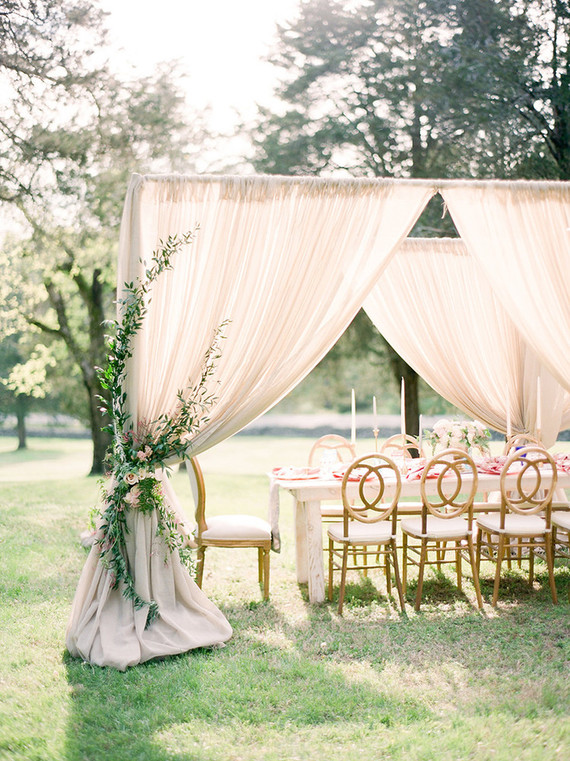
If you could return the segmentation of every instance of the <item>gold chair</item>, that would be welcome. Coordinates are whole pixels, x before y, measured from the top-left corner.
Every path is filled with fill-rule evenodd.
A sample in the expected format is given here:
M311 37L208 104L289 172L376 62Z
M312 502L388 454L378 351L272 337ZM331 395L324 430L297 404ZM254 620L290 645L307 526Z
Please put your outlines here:
M403 465L403 471L406 471L413 460L412 452L417 452L419 457L425 459L424 449L419 447L419 441L413 436L400 433L389 437L382 445L380 449L381 454L382 453L399 463L400 457ZM398 509L400 517L407 512L417 512L419 506L417 500L401 500L398 505ZM409 459L409 464L406 463Z
M419 457L424 458L425 456L423 448L420 449L419 440L413 436L400 433L390 437L381 445L380 452L388 455L393 459L400 456L404 459L412 459L413 455L412 452L416 451Z
M403 586L406 590L408 564L417 565L419 570L415 607L416 611L420 609L425 566L455 563L458 589L462 591L462 552L467 549L471 566L478 607L483 608L473 542L473 501L477 491L478 479L476 467L470 456L462 450L449 449L441 452L428 462L421 476L420 491L422 502L422 515L401 520L403 538ZM429 494L428 484L435 480L436 495ZM419 560L410 557L409 553L419 556ZM452 552L453 558L445 559ZM409 538L417 542L409 544ZM470 480L464 477L470 475Z
M536 446L543 447L542 442L537 438L527 433L517 433L512 435L506 439L503 451L503 455L510 455L519 448L526 446Z
M516 433L506 438L503 450L503 456L509 456L518 449L522 448L523 446L534 445L542 447L541 441L537 438L527 433ZM487 493L483 493L483 501L494 505L501 503L501 494L500 490L495 490ZM514 553L516 555L515 559L520 569L522 561L522 554L520 549L515 553L511 549L507 548L506 556L508 568L511 568ZM492 536L493 541L498 542L498 536Z
M356 458L347 469L344 475L341 488L343 507L343 522L330 525L327 532L329 540L328 545L329 560L328 597L332 601L333 591L333 574L336 569L341 571L338 612L342 615L348 567L349 548L363 558L363 563L351 565L350 570L368 571L373 568L381 568L385 572L388 595L391 593L391 567L392 563L401 607L404 611L404 600L398 565L396 540L397 520L397 505L401 489L401 476L395 463L386 455L375 453ZM387 479L394 491L390 502L384 502ZM376 562L369 564L368 559L376 556Z
M270 553L271 547L271 529L268 522L255 516L247 515L222 515L206 517L206 495L204 477L200 466L196 458L191 458L189 462L197 484L197 494L195 515L196 521L195 538L198 558L196 574L196 582L201 589L202 583L206 548L211 547L242 548L249 547L258 548L258 582L263 585L263 600L269 600ZM189 470L191 480L192 476Z
M522 559L523 549L529 552L523 557L529 561L529 582L532 587L534 576L534 556L537 549L542 549L545 553L553 602L558 602L553 571L551 524L551 506L557 480L556 466L552 457L543 447L531 445L514 451L508 458L501 472L500 482L501 500L500 513L484 514L477 518L478 533L477 542L477 565L478 569L482 556L496 563L496 569L492 605L497 606L502 563L505 557L505 551L510 553L517 552ZM515 484L508 483L509 469L515 471L516 479Z
M313 445L310 451L308 462L309 467L316 467L320 465L324 462L328 465L333 466L336 464L349 463L356 457L355 447L345 437L335 434L326 434L318 439ZM343 512L343 504L322 502L321 505L321 518L326 522L338 521L342 520Z

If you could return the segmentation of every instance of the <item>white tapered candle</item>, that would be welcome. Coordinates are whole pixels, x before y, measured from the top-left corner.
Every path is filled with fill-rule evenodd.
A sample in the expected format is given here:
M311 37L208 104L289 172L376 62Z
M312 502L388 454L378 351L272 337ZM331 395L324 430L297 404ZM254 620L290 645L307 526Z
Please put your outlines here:
M377 409L376 398L377 397L373 396L373 427L377 429Z
M406 434L406 428L405 405L405 382L403 376L401 382L401 432L404 437Z
M537 433L540 437L541 427L541 379L539 375L537 378L537 394L536 411L536 425Z

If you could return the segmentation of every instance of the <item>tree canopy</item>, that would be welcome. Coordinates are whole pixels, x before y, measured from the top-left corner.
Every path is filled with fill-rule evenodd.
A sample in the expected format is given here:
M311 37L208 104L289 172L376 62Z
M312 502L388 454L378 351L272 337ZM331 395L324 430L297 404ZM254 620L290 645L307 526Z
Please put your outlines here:
M202 120L196 117L190 127L176 69L165 64L150 77L127 80L116 75L103 58L105 34L102 14L90 3L53 1L21 2L13 0L0 15L0 33L7 42L5 56L0 58L0 80L9 94L5 118L0 129L0 198L17 209L25 222L24 233L14 240L5 242L2 255L8 276L0 285L0 295L7 307L0 326L5 334L16 333L31 336L25 343L32 356L42 344L57 354L61 345L66 347L84 390L73 395L85 401L76 406L89 420L94 446L92 473L102 472L109 436L100 430L103 424L98 397L106 394L98 380L95 368L105 363L104 321L113 316L115 293L115 263L118 243L118 230L127 181L132 172L188 171L203 135Z

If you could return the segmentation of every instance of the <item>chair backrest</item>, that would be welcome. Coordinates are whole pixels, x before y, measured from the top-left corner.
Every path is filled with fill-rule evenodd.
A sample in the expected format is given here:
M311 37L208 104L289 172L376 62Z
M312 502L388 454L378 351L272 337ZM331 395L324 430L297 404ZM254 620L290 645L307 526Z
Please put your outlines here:
M420 491L423 508L422 512L425 518L428 512L439 518L449 519L457 517L468 511L470 520L472 512L471 508L478 488L478 476L475 464L471 457L465 451L456 449L448 449L442 451L428 461L422 473L420 484ZM431 493L434 489L435 485L436 494Z
M419 457L425 457L424 451L420 447L418 439L411 435L399 433L390 437L381 445L380 452L392 457L396 456L406 458L413 458L413 451L417 451Z
M355 448L345 437L335 434L326 434L318 439L313 445L309 454L308 465L312 467L319 466L322 457L330 457L334 462L343 463L350 463L356 456Z
M195 498L195 518L197 526L198 542L203 531L207 530L207 525L205 517L206 498L205 485L203 473L197 459L194 457L186 461L190 468L188 472L192 487L195 479L196 490L194 494Z
M557 473L555 461L548 451L541 446L531 445L517 450L509 456L501 471L500 481L502 512L506 510L523 515L535 514L550 507L556 486L557 480ZM507 482L508 477L516 474L515 485Z
M350 519L366 523L372 523L392 517L394 529L396 525L396 509L401 490L401 477L397 465L386 455L379 453L374 453L361 456L352 461L344 474L341 490L344 512L345 533ZM391 494L390 501L384 501L388 487ZM356 490L353 481L358 483Z
M503 455L509 455L513 452L522 447L532 445L541 447L543 446L541 441L535 437L527 433L517 433L519 434L514 434L507 438L503 451Z

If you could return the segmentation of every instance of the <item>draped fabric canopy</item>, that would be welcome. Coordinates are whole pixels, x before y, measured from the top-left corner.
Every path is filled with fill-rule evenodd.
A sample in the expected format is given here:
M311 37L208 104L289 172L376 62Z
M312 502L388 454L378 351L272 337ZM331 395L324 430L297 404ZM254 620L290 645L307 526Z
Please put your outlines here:
M570 426L570 394L561 387L525 339L475 259L469 255L464 242L459 239L434 238L430 239L409 238L400 246L364 304L364 308L379 331L407 363L442 396L469 415L505 434L509 407L513 433L526 432L536 436L537 377L541 377L541 437L547 447L553 445L560 429Z
M128 368L127 395L134 426L174 410L177 390L191 386L200 375L202 358L218 325L229 320L212 388L216 401L192 443L195 455L228 437L275 404L309 372L337 340L380 280L391 258L434 193L441 191L465 240L471 263L480 262L488 288L462 266L449 269L447 288L452 289L452 277L459 277L464 302L474 287L479 305L462 317L465 330L471 319L478 360L458 351L458 333L448 333L439 325L401 311L402 304L387 306L382 302L392 286L383 285L376 307L373 296L365 303L392 338L445 397L500 429L504 428L505 388L513 389L513 425L533 427L532 390L524 391L543 363L568 391L570 313L555 275L561 268L560 283L569 281L568 183L533 183L530 194L519 193L519 183L499 183L501 200L496 207L485 203L487 183L377 180L327 180L316 178L247 177L133 177L128 191L121 230L118 285L137 279L159 243L170 235L181 235L200 224L196 239L154 286L147 317L137 338ZM145 630L146 611L138 611L112 585L95 547L86 563L73 604L67 635L69 652L97 664L121 668L153 658L223 641L231 635L231 627L184 570L175 552L165 563L154 517L131 510L128 517L127 556L140 596L157 600L161 618ZM547 337L543 346L540 331L516 309L517 287L503 288L520 255L526 258L515 279ZM419 303L425 289L435 296L437 285L425 270L425 280L415 277L408 264L396 277L407 277ZM568 401L562 395L550 417L553 431ZM177 512L176 497L165 480L164 487L170 509ZM494 259L505 258L499 278L493 275ZM462 391L453 388L453 371L461 380ZM497 321L493 340L485 322ZM488 352L491 370L479 366ZM565 348L563 360L557 356L557 345ZM520 230L530 239L519 243ZM427 355L432 350L440 353L439 359ZM441 304L432 303L434 314Z
M397 245L403 240L435 190L426 182L410 182L404 186L391 181L260 178L194 178L134 176L128 192L122 228L118 283L132 282L144 269L144 261L170 234L181 234L199 224L194 244L155 285L144 328L139 335L128 370L128 398L133 421L152 420L175 404L177 390L199 375L202 359L217 326L229 319L216 374L216 403L193 443L195 455L232 435L279 401L317 364L351 322Z
M462 181L442 184L441 192L459 233L471 255L475 259L503 305L529 344L564 388L570 391L570 265L570 182L474 182Z

